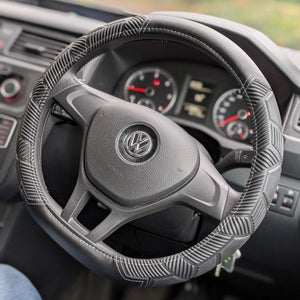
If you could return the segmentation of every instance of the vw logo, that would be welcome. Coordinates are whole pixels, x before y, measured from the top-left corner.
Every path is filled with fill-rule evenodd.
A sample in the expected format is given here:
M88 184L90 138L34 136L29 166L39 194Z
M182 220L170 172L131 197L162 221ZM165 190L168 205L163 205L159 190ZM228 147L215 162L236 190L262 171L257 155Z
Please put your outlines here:
M131 157L136 158L143 158L148 155L151 151L153 147L153 144L151 136L146 132L141 130L136 130L127 135L124 141L124 148L128 155L129 154Z

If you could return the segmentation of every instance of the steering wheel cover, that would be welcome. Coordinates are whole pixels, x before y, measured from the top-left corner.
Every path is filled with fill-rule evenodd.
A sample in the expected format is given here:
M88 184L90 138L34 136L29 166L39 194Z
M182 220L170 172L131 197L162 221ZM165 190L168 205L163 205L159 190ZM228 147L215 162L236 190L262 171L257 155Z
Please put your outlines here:
M127 18L104 26L78 39L62 52L47 70L39 81L31 96L21 126L17 146L17 164L21 190L31 213L48 234L73 256L94 271L116 279L120 279L143 286L171 284L181 282L200 275L210 270L218 263L243 245L257 228L265 216L271 201L280 176L283 153L283 140L281 132L281 121L274 95L265 78L249 57L235 44L225 37L212 29L200 24L178 18L151 15ZM251 119L254 132L254 157L248 181L240 199L228 215L210 235L192 247L180 253L162 258L150 259L136 259L123 256L102 243L95 245L82 235L72 229L57 213L55 202L48 193L41 170L41 150L42 130L46 117L47 108L50 104L51 92L62 77L70 68L80 66L110 47L113 42L121 42L157 36L157 35L169 37L198 48L211 56L230 72L238 82L252 113Z

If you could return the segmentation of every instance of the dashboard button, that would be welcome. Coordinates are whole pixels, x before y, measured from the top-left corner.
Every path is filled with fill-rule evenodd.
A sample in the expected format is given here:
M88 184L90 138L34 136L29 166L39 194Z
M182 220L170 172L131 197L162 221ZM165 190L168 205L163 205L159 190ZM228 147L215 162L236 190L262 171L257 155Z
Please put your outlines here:
M289 216L293 216L295 211L299 196L299 191L295 190L292 188L284 186L278 185L277 189L274 195L273 199L271 203L270 210L274 211L281 214Z
M0 136L7 136L9 133L10 132L6 129L2 128L0 128Z
M0 114L0 148L2 149L7 148L12 137L16 126L17 122L16 120L8 116Z
M0 64L0 75L2 75L7 76L11 74L12 70L13 69L9 66L5 64L1 63Z
M284 207L290 209L292 208L294 202L294 198L289 196L285 195L282 201L282 207Z
M5 127L10 127L13 123L13 121L1 118L0 119L0 125L7 126Z
M274 194L273 198L271 203L274 205L276 205L277 201L279 197L279 193L277 190Z

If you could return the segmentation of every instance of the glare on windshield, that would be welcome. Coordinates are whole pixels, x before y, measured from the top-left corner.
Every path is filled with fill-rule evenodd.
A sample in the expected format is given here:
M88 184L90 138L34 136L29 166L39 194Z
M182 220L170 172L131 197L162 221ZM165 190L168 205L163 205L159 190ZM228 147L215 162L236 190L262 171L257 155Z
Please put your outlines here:
M299 0L87 0L78 0L83 4L91 3L105 5L138 13L148 13L153 11L168 10L185 11L194 12L211 15L224 18L250 26L263 32L277 44L283 46L295 49L300 49L300 4Z

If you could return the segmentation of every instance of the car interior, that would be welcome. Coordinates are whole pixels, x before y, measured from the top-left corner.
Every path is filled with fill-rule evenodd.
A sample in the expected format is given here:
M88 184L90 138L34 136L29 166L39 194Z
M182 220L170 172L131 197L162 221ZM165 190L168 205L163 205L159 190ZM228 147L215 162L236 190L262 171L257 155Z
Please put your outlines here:
M170 300L298 299L300 294L300 209L299 205L300 175L300 51L278 45L259 30L225 19L209 15L171 10L158 11L154 4L151 13L141 14L103 5L89 5L81 2L40 0L36 1L0 1L0 263L14 267L28 277L43 299Z

